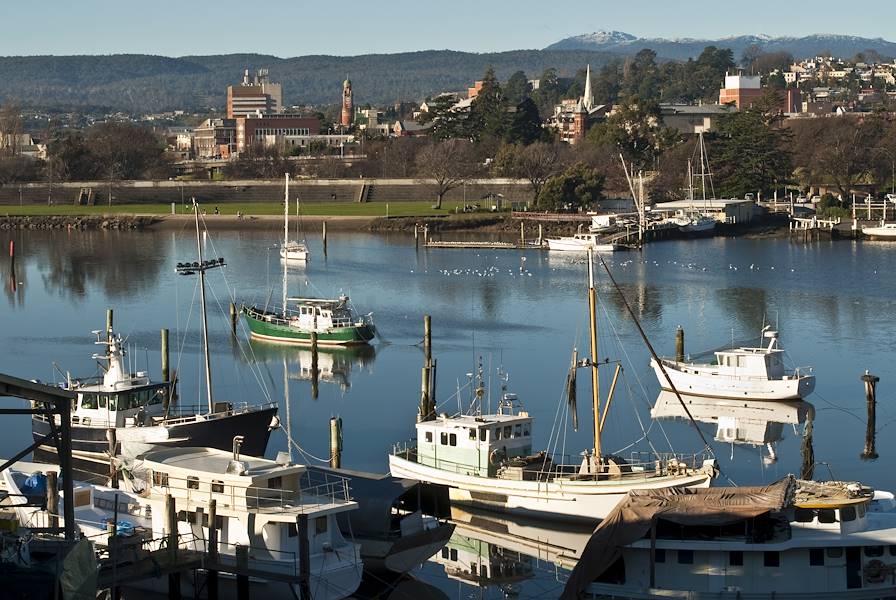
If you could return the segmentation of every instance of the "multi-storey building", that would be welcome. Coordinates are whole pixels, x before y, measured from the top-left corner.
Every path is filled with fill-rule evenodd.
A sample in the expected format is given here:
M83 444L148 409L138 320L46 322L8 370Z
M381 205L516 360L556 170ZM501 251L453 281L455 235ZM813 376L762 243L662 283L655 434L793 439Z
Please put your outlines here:
M197 158L229 158L236 149L236 120L229 118L209 118L194 130L194 148Z
M742 110L750 107L754 103L762 97L763 93L760 76L738 74L734 75L730 75L726 74L725 79L724 86L720 91L719 104L728 104L733 103L737 109Z
M301 116L292 114L264 114L256 113L234 119L236 130L235 136L237 152L241 152L256 144L286 148L297 146L301 147L307 145L308 141L320 135L320 123L317 118Z
M268 69L260 69L254 77L250 79L249 70L245 69L243 80L241 84L228 86L227 91L227 117L232 118L257 113L267 114L280 112L282 108L282 84L268 82Z

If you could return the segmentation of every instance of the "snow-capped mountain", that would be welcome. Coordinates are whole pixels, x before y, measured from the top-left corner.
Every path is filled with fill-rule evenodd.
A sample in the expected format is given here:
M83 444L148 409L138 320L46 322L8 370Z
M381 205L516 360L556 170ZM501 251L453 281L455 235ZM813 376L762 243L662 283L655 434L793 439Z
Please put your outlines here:
M684 59L697 56L708 45L732 49L736 60L748 46L757 45L765 52L786 51L798 58L818 55L828 52L835 56L850 58L859 52L873 50L886 57L896 57L896 43L879 38L865 38L857 36L834 34L817 34L801 37L773 37L763 34L723 37L715 39L681 38L640 38L624 32L614 31L597 31L592 33L569 37L548 46L546 50L589 50L628 54L633 54L644 48L650 48L663 58Z

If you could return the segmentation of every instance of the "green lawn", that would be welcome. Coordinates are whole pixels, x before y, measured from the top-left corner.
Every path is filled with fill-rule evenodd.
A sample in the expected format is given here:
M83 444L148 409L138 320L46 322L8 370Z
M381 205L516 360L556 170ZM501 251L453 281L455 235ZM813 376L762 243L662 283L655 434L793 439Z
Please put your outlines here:
M416 201L391 203L381 202L357 203L308 203L301 206L301 214L307 216L427 216L453 214L456 208L461 206L463 202L445 201L441 210L432 209L432 201ZM134 204L85 206L65 205L4 205L0 206L0 215L16 216L25 215L33 216L110 215L149 215L170 214L170 204ZM224 203L217 205L222 215L235 215L238 211L245 215L281 215L283 209L281 203ZM208 215L214 211L214 205L206 204L203 207ZM178 214L184 214L184 207L177 205Z

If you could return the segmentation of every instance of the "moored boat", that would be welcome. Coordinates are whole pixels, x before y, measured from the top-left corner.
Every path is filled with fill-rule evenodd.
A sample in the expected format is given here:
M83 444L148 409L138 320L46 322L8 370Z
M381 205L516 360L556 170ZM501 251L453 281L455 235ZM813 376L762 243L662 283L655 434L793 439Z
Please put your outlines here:
M295 303L295 308L268 310L255 306L242 308L251 336L256 339L286 343L305 344L312 344L312 334L316 335L317 344L332 346L366 344L373 340L376 334L376 330L370 315L357 316L349 305L349 298L343 295L336 299L300 298L287 298L287 301Z
M550 251L581 252L587 252L589 249L595 252L606 253L614 252L620 248L619 244L607 243L602 242L600 236L594 233L578 233L572 236L568 236L557 238L546 238L545 241Z
M874 239L891 240L896 240L896 223L884 223L883 221L877 226L863 226L861 230L864 235Z
M651 364L663 390L672 391L694 396L756 400L799 400L809 395L814 390L815 378L811 367L788 369L784 367L785 351L779 347L778 332L766 326L761 335L768 343L763 347L736 347L715 352L715 362L711 364L667 359L651 359Z

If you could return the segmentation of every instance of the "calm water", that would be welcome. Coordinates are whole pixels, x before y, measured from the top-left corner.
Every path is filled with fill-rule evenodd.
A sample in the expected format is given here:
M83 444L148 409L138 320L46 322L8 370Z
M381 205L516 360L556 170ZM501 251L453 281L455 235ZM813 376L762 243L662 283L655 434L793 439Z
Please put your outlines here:
M275 253L276 233L221 232L204 239L207 256L225 256L228 267L208 274L213 372L216 400L281 401L281 417L297 444L296 456L328 456L328 418L338 415L344 420L344 466L385 472L391 444L412 436L420 379L422 314L433 314L434 353L439 365L437 397L447 412L458 408L454 390L464 384L481 356L492 400L499 395L498 366L509 372L509 389L518 393L536 420L536 437L547 447L573 346L586 347L587 314L584 261L535 251L415 250L412 237L331 233L326 260L318 241L311 241L312 263L290 273L291 295L350 295L359 312L372 312L384 339L368 352L321 354L318 398L311 398L310 354L301 350L232 341L226 311L229 300L262 303L280 296L281 268ZM674 328L684 326L688 353L720 346L733 340L757 339L763 321L780 324L782 344L796 365L814 365L816 373L815 459L828 464L836 477L861 480L883 489L896 489L893 472L882 464L896 453L893 350L896 343L896 277L890 267L896 246L841 241L794 245L786 240L719 239L657 243L638 253L618 253L607 261L660 355L674 353ZM195 259L196 242L187 232L23 232L3 235L16 240L17 256L14 291L8 261L3 259L4 305L0 313L1 372L47 381L60 379L60 371L85 376L96 372L91 330L104 327L106 307L115 308L115 328L127 337L134 367L159 375L159 328L170 328L183 401L203 401L196 280L174 275L175 262ZM623 360L625 370L608 423L604 448L621 449L642 436L641 420L659 450L698 451L703 443L684 422L648 423L646 409L659 390L646 351L605 274L599 272L601 356ZM433 562L423 567L419 578L451 597L557 594L563 578L550 560L521 559L520 572L484 589L467 584L453 571ZM738 484L767 483L800 469L799 438L788 424L773 463L761 448L712 442L725 475ZM866 368L879 376L878 462L860 461L865 432L865 400L860 376ZM580 432L568 431L556 446L573 455L589 445L588 381L580 378ZM29 420L10 416L0 426L0 455L9 456L30 442ZM509 560L513 553L459 536L457 561L463 562L464 550ZM269 454L287 449L286 427L272 437ZM289 421L284 400L284 378L289 381ZM704 433L711 442L716 428L703 424ZM818 467L817 476L828 477L827 467Z

